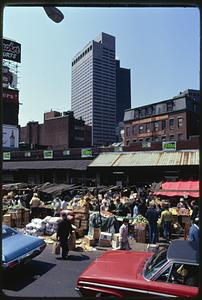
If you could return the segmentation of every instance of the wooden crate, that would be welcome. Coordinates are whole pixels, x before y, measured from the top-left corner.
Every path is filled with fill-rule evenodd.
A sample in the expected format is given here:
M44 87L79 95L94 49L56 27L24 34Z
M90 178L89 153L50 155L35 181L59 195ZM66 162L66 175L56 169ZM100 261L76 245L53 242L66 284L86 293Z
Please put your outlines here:
M135 236L136 242L143 243L147 242L146 241L146 230L143 230L135 229Z
M89 221L87 220L81 220L80 227L84 229L84 230L88 229Z
M75 207L73 210L74 213L89 213L89 207L85 205L86 206L80 207Z
M76 231L76 237L79 238L84 236L84 230L80 228L77 228Z
M89 220L89 214L87 213L74 213L74 218L76 219L85 220Z

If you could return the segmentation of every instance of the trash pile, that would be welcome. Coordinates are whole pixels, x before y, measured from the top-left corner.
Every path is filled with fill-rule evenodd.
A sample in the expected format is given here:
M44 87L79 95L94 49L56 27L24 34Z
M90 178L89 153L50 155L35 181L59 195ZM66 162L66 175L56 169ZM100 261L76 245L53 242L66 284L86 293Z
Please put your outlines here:
M61 221L61 217L54 217L48 216L43 219L37 218L32 219L31 222L32 223L29 223L25 226L24 233L35 236L41 236L46 235L50 236L54 234L57 230L58 223Z

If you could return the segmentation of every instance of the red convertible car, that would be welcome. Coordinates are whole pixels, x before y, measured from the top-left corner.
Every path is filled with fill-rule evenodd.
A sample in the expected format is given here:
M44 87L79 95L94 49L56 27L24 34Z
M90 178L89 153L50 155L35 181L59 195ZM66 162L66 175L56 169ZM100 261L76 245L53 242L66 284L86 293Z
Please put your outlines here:
M78 277L76 289L80 296L105 297L121 297L134 296L147 298L154 297L193 297L199 294L198 282L199 272L199 250L195 246L193 242L182 240L174 240L169 246L158 251L157 253L128 251L119 250L115 251L108 251L92 262L84 272Z

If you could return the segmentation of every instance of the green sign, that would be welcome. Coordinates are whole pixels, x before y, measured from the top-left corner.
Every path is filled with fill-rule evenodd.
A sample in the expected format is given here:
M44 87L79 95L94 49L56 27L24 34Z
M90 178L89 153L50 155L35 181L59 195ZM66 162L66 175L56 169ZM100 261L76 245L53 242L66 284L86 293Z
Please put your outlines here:
M90 149L81 149L81 156L82 158L87 157L92 157L93 156L92 153L92 149L88 148Z
M162 147L163 151L176 151L176 141L171 141L169 142L164 142L162 143Z
M11 153L9 152L3 152L3 160L10 160L11 158Z
M43 153L44 159L53 159L53 151L51 150L44 150Z
M114 146L114 152L122 152L123 151L123 147L121 146Z

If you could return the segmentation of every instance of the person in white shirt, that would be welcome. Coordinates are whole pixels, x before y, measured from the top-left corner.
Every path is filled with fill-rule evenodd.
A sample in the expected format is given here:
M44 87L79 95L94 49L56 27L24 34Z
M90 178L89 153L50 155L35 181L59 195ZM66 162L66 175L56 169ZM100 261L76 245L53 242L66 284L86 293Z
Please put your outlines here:
M120 236L119 238L119 242L120 244L118 248L120 250L130 250L131 248L129 244L128 237L128 228L129 220L126 218L124 218L123 221L123 223L119 229Z
M67 208L67 202L64 198L61 203L61 210L66 210Z

